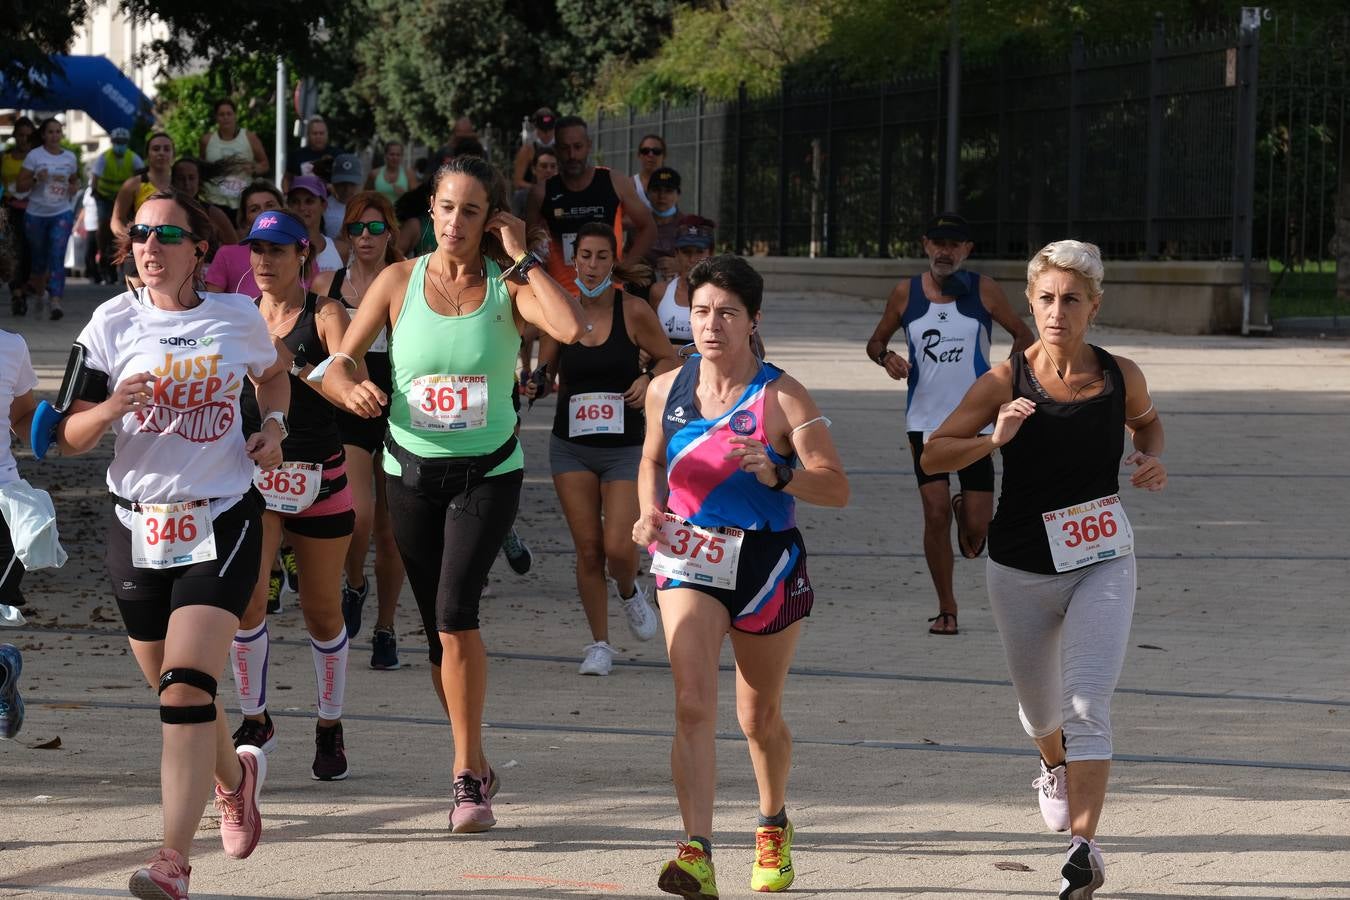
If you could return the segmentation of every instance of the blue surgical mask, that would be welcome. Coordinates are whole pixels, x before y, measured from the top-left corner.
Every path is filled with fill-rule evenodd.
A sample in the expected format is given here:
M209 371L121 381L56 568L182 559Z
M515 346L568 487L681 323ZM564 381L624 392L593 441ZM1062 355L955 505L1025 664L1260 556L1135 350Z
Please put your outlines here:
M574 280L580 292L585 296L593 299L600 296L612 286L612 275L607 275L601 283L593 289L589 288L578 278Z
M112 143L112 148L116 155L122 155L128 150L128 143L116 142L116 141Z
M655 209L651 210L656 217L664 219L675 216L679 213L678 206L675 206L666 211L660 211Z

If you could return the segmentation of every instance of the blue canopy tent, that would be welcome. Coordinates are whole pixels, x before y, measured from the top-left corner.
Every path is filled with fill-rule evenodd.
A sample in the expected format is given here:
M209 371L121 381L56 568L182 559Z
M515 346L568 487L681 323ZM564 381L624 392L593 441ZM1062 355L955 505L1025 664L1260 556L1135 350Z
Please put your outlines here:
M121 127L132 130L140 119L150 119L152 102L107 57L55 55L50 59L60 70L49 76L34 73L33 80L45 86L45 91L38 91L0 75L0 107L48 109L78 109L84 111L106 131Z

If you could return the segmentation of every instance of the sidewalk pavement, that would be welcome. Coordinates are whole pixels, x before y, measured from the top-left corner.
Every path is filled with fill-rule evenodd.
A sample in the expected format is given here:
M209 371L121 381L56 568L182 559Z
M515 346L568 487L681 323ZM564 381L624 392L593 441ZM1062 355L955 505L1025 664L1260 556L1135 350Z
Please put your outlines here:
M1141 364L1167 427L1170 488L1159 496L1125 489L1139 554L1139 591L1131 648L1114 706L1117 761L1099 838L1109 865L1104 897L1350 898L1350 655L1347 651L1350 347L1346 342L1168 336L1103 329L1093 340ZM498 828L479 836L449 834L450 732L427 683L429 671L410 593L404 589L398 623L404 669L368 670L369 624L352 652L344 728L353 778L333 784L310 780L314 673L294 597L273 623L271 677L279 739L264 793L265 836L255 855L242 863L223 856L209 808L193 858L195 897L654 897L657 869L682 835L668 769L673 693L661 642L635 643L614 615L615 674L598 680L574 674L588 635L573 584L571 548L544 462L553 406L546 400L526 415L522 435L529 465L518 527L537 555L533 572L520 578L499 563L484 605L484 635L491 654L485 747L505 785L497 799ZM1043 830L1034 796L1035 754L1023 732L984 591L984 562L956 561L961 636L930 637L925 620L936 606L921 550L921 513L903 433L903 385L888 381L862 351L882 305L823 295L771 295L762 329L772 358L808 386L830 419L851 479L854 500L846 510L800 509L818 602L806 626L784 703L796 742L788 810L797 828L795 897L1054 897L1066 841ZM124 896L127 877L159 844L157 703L130 660L100 558L107 523L106 444L81 460L20 461L24 475L53 494L70 560L63 570L28 575L29 627L0 635L23 647L28 718L19 742L0 744L0 897ZM721 679L716 857L723 897L747 897L757 794L734 712L732 672ZM62 323L0 319L27 338L47 396L57 388L70 343L104 292L74 283ZM221 694L234 701L228 673Z

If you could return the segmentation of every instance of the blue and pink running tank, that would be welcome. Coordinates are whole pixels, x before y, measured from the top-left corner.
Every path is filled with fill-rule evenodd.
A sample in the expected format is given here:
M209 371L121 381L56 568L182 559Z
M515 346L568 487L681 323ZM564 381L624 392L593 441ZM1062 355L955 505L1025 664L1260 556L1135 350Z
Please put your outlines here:
M770 457L777 465L793 462L777 453L769 443L764 428L764 401L767 387L783 373L774 365L762 362L758 373L733 408L716 419L703 419L697 407L696 393L701 357L695 354L684 364L669 392L662 423L667 439L668 511L699 527L735 527L750 531L785 531L795 527L795 503L792 495L767 488L753 474L740 470L737 458L726 459L727 454L741 445L730 443L733 437L749 437L765 444Z

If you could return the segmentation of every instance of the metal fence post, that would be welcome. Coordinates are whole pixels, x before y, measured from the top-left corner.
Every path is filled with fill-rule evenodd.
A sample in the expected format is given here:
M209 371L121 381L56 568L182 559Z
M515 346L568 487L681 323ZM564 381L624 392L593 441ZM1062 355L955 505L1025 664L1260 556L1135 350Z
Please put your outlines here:
M636 152L634 141L635 109L630 105L628 109L627 136L627 160L626 164L631 166Z
M1066 233L1072 236L1075 222L1080 215L1082 166L1081 109L1080 97L1082 90L1082 72L1085 61L1085 53L1083 33L1078 31L1074 34L1070 59L1069 121L1068 176L1068 200Z
M836 182L837 176L836 156L834 152L834 113L833 106L835 90L835 77L832 73L827 86L825 144L825 169L824 184L825 188L824 221L825 256L831 257L835 256L837 240L836 216L837 198Z
M1241 16L1238 55L1238 96L1236 126L1233 207L1233 250L1243 263L1242 288L1243 307L1242 334L1246 335L1255 330L1266 331L1270 328L1263 315L1261 323L1252 323L1253 280L1252 267L1252 245L1254 208L1257 99L1259 39L1263 11L1257 7L1244 7Z
M1158 237L1157 219L1159 214L1162 152L1163 99L1161 58L1165 48L1163 15L1159 12L1155 14L1149 64L1149 112L1147 138L1147 158L1145 200L1145 225L1144 258L1155 258L1161 249Z
M777 129L778 145L778 154L776 228L776 251L778 255L788 256L786 226L786 213L788 202L788 173L786 108L788 89L786 78L780 80Z
M734 197L735 223L734 232L736 253L744 253L744 147L744 114L747 98L746 85L742 82L738 85L735 122L736 140L735 150Z
M697 205L696 209L703 209L703 175L702 171L703 153L703 131L705 108L705 95L701 90L697 96L696 108L695 131L695 196Z
M998 91L998 136L997 189L995 235L995 253L1001 256L1009 251L1009 224L1011 200L1011 169L1013 152L1008 123L1008 112L1007 67L1005 54L999 54L997 65Z
M884 82L880 87L878 116L879 122L879 140L880 162L878 202L877 256L883 258L888 255L889 239L889 229L888 216L891 205L891 146L886 125L886 114L887 86Z

